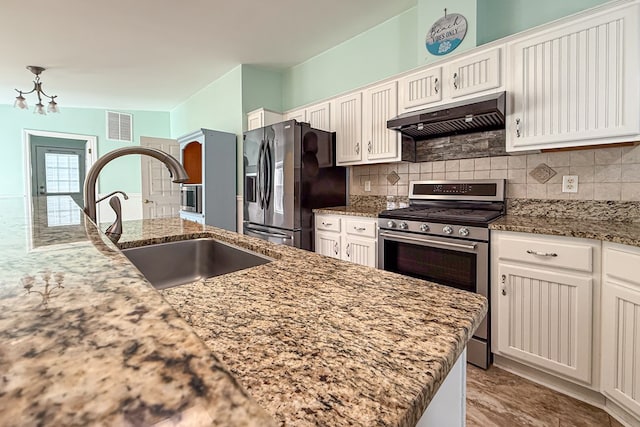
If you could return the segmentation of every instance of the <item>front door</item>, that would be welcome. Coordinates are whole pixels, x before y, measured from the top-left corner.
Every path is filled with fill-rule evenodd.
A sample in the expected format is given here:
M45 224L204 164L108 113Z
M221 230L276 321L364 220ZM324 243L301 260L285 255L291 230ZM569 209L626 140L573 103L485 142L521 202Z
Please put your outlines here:
M80 207L84 206L82 194L85 176L85 152L84 148L69 148L46 146L39 145L35 147L35 178L32 182L32 194L34 197L51 196L70 196Z
M143 216L144 219L171 217L178 217L180 208L180 188L179 184L173 183L167 168L163 163L156 159L142 154L141 159L141 180ZM179 160L180 158L180 148L178 142L172 139L145 137L140 137L141 146L158 149L167 153Z

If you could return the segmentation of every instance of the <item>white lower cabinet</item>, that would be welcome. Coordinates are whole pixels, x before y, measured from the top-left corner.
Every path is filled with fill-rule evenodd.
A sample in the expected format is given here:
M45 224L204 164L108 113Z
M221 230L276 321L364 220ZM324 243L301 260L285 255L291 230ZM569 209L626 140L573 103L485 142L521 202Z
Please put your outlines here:
M377 267L377 224L375 219L351 216L316 214L315 219L315 252L324 255L372 267Z
M600 242L591 240L493 231L492 235L493 267L492 294L493 349L496 354L512 358L524 364L532 366L586 386L592 386L594 338L594 296L599 284Z
M603 339L602 352L602 393L640 419L640 248L608 243L604 243L603 252L602 335Z

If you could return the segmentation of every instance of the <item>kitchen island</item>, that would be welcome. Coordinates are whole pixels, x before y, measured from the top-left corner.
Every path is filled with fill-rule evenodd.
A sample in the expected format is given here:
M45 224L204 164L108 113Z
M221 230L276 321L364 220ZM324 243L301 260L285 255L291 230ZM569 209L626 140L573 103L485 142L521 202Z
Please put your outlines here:
M165 425L414 425L429 404L487 310L486 300L479 296L414 279L343 262L179 219L126 222L121 248L188 238L211 237L267 255L273 262L250 269L159 292L154 289L107 238L81 216L79 224L59 227L46 226L48 217L38 208L31 218L21 205L22 200L1 200L3 230L0 299L0 369L3 375L0 384L0 425L42 424L47 425L147 425L161 422ZM59 285L47 300L33 291L44 292L47 280L49 290Z

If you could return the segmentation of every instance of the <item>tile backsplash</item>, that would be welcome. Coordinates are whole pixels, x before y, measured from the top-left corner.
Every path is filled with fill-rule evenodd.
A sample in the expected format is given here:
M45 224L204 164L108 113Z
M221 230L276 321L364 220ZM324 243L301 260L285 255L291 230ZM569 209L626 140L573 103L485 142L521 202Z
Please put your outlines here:
M562 199L628 201L640 201L640 143L632 146L619 146L604 148L543 153L417 163L406 162L374 165L352 166L350 176L350 195L408 196L409 181L439 179L472 179L507 178L507 197L526 199ZM541 184L530 173L537 167L544 163L557 173L546 182ZM563 175L578 175L578 193L562 193L562 179ZM393 185L387 177L393 172L397 173L400 179ZM371 191L365 191L365 181L370 181Z

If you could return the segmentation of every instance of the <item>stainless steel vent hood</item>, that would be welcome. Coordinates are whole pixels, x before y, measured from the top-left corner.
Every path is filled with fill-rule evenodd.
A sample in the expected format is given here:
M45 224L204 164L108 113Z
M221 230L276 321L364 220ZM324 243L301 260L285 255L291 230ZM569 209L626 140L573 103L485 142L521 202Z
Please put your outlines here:
M411 138L414 142L431 138L450 135L500 129L504 129L505 117L505 92L499 93L407 113L400 115L393 119L387 121L387 128L398 131L403 134L403 139Z

